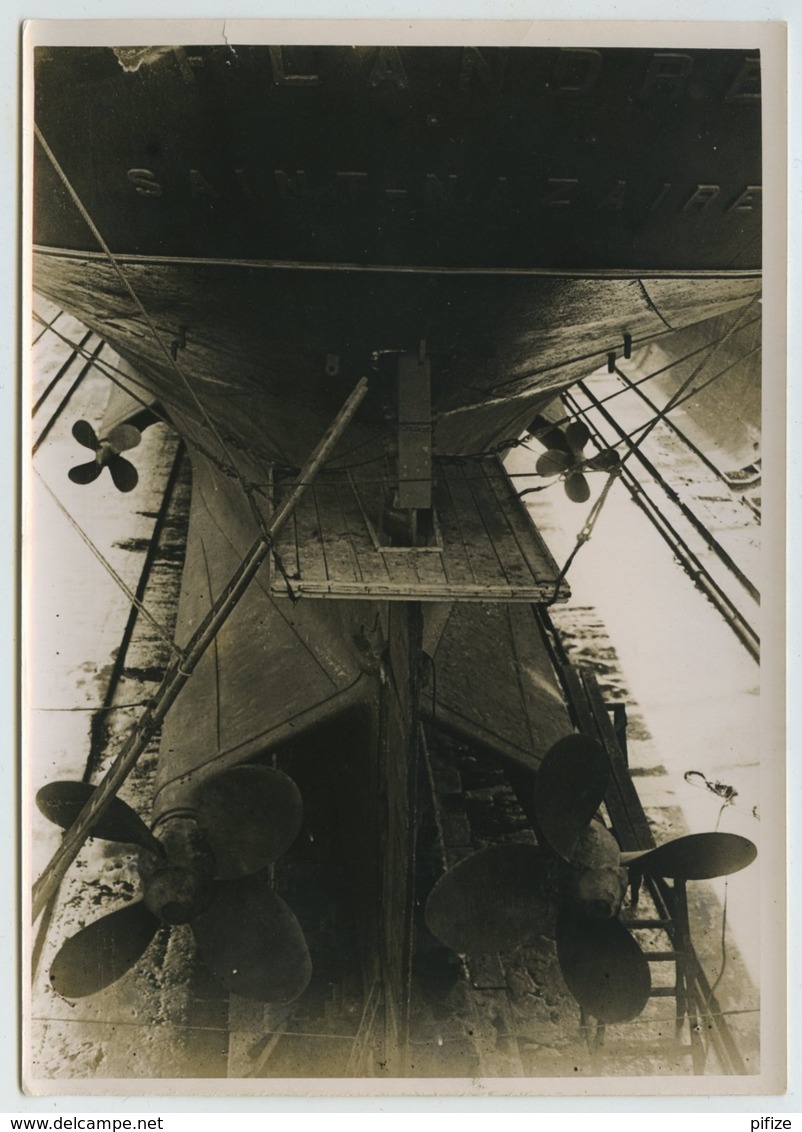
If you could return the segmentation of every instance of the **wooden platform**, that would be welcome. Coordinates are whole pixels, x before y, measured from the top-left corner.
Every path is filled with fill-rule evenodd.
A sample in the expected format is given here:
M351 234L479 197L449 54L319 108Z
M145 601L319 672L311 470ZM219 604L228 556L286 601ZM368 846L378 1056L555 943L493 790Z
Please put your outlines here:
M273 564L272 593L287 597L289 584L295 594L314 597L433 601L448 600L546 602L567 600L570 590L564 582L554 594L559 570L496 456L463 462L435 460L433 494L433 530L426 546L391 545L391 535L381 527L390 483L343 471L322 473L307 493L278 540L277 549L286 577ZM275 497L281 499L283 485L276 485Z

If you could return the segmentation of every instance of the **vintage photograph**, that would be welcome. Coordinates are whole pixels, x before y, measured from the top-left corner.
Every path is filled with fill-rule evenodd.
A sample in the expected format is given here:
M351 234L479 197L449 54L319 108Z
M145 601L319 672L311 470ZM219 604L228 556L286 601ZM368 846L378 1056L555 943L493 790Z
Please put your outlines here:
M783 838L782 749L766 742L771 689L761 677L761 586L771 573L761 529L769 470L777 471L785 372L763 370L765 141L761 97L768 81L761 33L627 35L483 35L457 23L415 31L367 23L362 39L259 24L246 43L186 23L180 43L161 41L158 25L29 25L27 30L23 604L24 1082L29 1092L291 1091L337 1081L352 1092L456 1087L548 1094L635 1080L661 1090L750 1093L782 1088L782 907L765 878Z

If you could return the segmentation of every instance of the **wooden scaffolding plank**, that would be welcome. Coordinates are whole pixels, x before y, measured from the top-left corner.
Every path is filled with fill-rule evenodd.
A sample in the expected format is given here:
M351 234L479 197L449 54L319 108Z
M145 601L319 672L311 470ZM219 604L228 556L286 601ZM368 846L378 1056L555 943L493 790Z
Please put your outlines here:
M361 515L366 537L360 540L357 548L364 578L371 578L378 594L391 598L400 588L402 592L415 593L421 583L415 556L407 549L399 556L392 547L382 547L378 539L378 533L371 525L370 515L373 514L378 523L385 491L381 485L367 485L374 489L365 496L366 486L351 480L350 484Z
M460 529L465 555L477 580L490 576L497 576L503 569L498 554L489 537L486 526L476 514L474 499L469 486L465 481L462 466L454 464L446 464L442 467L454 510L459 515Z
M285 531L277 546L297 593L315 597L343 597L435 601L504 601L535 602L553 599L556 569L547 570L548 554L511 488L505 492L501 478L495 488L484 469L474 462L469 466L440 463L435 481L434 520L435 542L425 546L381 546L381 534L373 524L380 522L381 501L386 493L380 484L371 502L377 515L371 516L361 486L339 471L325 474L301 503L293 526ZM286 584L274 573L271 584L274 596L286 596ZM500 469L490 471L489 476L502 477L506 474Z
M465 537L457 510L454 505L445 470L442 468L435 487L435 499L442 542L443 564L448 584L455 587L476 585L477 578L465 549Z
M281 542L281 548L279 555L281 563L288 576L293 579L300 576L300 564L298 550L297 517L294 513L288 522L286 530L286 536ZM271 554L270 563L270 584L272 585L278 572L274 558Z
M424 585L421 581L417 566L417 556L409 549L388 547L378 550L378 554L384 561L388 571L389 577L390 592L409 593L427 593L431 587Z
M496 552L507 580L513 585L528 586L539 581L520 551L520 547L508 520L509 506L501 506L498 498L488 478L486 462L476 462L475 468L465 477L475 501L477 512L483 520L488 537Z
M482 462L489 485L499 503L499 511L504 517L517 544L519 552L526 563L533 576L539 580L551 581L559 575L559 568L545 544L537 533L527 508L521 502L500 460L494 457Z
M298 575L303 577L328 578L324 546L320 537L319 523L313 493L308 493L296 510L295 519L292 530L279 540L278 549L283 559L285 542L294 535L297 568Z
M336 481L329 479L323 479L311 489L314 496L326 562L328 583L344 581L353 584L361 584L363 580L357 555L353 546L340 502ZM302 579L304 575L304 566L302 562L301 571Z
M350 539L357 558L362 580L369 585L390 585L391 577L384 556L378 553L369 525L369 520L359 496L357 486L350 479L338 484L338 495L346 530Z
M440 551L421 548L408 551L397 551L393 550L384 552L384 557L390 567L391 574L396 567L404 562L405 557L409 557L413 562L419 584L437 591L443 590L447 585L447 580Z

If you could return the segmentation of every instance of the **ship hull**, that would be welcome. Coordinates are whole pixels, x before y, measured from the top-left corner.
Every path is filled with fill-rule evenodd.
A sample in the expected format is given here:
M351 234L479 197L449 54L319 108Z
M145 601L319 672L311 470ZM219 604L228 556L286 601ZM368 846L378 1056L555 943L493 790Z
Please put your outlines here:
M356 426L382 431L397 407L395 362L401 354L429 354L436 449L446 454L473 450L515 434L547 397L593 371L628 340L640 344L744 303L759 289L761 214L759 54L741 51L689 51L266 46L237 48L37 49L35 73L34 206L35 288L71 309L112 343L167 404L182 408L197 395L251 453L298 465L359 377L373 378Z
M336 263L483 268L677 270L756 268L760 257L760 81L758 52L559 49L201 47L189 50L38 49L36 77L37 162L36 243L76 249L89 248L87 227L43 147L49 150L108 245L115 253Z
M72 254L41 250L35 257L34 286L94 328L131 363L147 387L172 413L180 413L189 429L199 416L198 400L211 418L251 456L299 467L358 379L368 376L370 392L343 447L390 444L397 426L397 359L424 351L431 360L431 397L435 450L443 455L476 452L522 432L539 407L568 386L605 364L610 354L622 353L625 334L637 345L663 341L672 331L739 308L757 295L760 283L758 272L704 273L692 276L574 278L563 274L366 270L355 267L155 259ZM209 447L210 438L196 431L193 438Z

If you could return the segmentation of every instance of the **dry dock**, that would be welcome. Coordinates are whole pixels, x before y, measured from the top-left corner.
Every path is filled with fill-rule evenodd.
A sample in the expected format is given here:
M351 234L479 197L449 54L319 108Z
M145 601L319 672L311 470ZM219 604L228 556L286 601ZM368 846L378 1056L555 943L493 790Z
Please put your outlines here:
M706 886L685 905L684 893L664 884L645 889L626 915L651 961L655 995L636 1021L603 1029L582 1018L559 973L550 923L537 946L467 962L435 942L422 925L421 905L444 865L485 844L534 839L505 770L481 750L440 730L434 703L422 743L419 769L412 968L404 1074L413 1077L554 1077L758 1072L759 995L723 926L721 902ZM174 435L162 423L151 427L134 455L141 481L131 496L75 486L65 476L77 453L69 430L74 420L95 415L116 356L66 314L37 299L34 329L34 473L31 479L32 600L25 812L30 876L39 875L60 837L32 808L33 793L44 782L63 777L97 781L106 767L107 753L157 687L167 659L180 582L190 486L188 464ZM264 1006L223 993L198 964L188 929L162 930L134 970L101 994L70 1004L54 994L46 978L52 956L63 938L104 911L133 900L138 882L133 855L117 845L90 840L31 937L33 985L26 1024L30 1077L45 1079L275 1078L317 1076L393 1076L400 1066L384 1059L381 1040L381 987L364 987L359 968L354 910L348 904L348 878L337 857L338 831L325 819L324 783L303 782L308 817L303 837L276 869L278 888L291 894L316 958L314 981L302 999L287 1007ZM597 614L576 610L561 614L560 631L541 621L579 727L597 731L618 760L607 813L624 848L645 847L651 837L683 831L684 819L677 795L654 790L649 761L627 768L623 705L628 707L633 761L650 740ZM124 798L147 819L156 753L155 742L125 786ZM124 586L93 556L75 526L99 549ZM645 816L633 783L652 787Z

